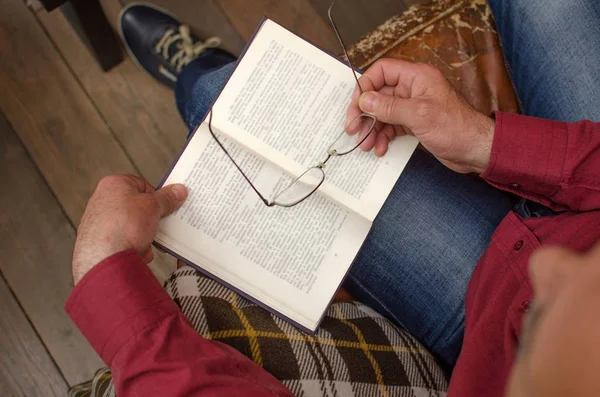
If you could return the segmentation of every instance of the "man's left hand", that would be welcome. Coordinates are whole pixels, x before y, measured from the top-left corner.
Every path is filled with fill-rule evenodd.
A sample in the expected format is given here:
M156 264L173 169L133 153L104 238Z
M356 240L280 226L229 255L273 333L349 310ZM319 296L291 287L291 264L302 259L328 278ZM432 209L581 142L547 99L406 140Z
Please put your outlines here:
M118 252L132 248L139 252L147 264L153 260L151 244L157 232L160 219L174 212L183 204L187 197L187 189L181 184L169 185L157 191L145 181L132 175L117 175L105 177L101 180L89 201L79 226L73 256L73 274L75 285L94 266L106 258Z

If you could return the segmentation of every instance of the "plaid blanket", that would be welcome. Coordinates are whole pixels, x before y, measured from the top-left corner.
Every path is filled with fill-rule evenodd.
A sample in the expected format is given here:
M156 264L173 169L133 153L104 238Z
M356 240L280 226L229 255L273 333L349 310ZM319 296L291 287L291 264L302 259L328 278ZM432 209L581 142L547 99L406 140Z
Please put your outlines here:
M280 380L297 396L315 397L332 396L348 397L393 396L446 396L447 378L434 359L414 338L363 304L356 302L335 303L331 305L316 335L309 336L251 302L189 267L184 267L173 273L165 282L165 288L201 336L230 345L246 355ZM102 378L103 382L92 394L90 388L94 382L88 382L87 387L73 388L69 396L115 397L112 382L106 382L108 371L101 371L94 378Z

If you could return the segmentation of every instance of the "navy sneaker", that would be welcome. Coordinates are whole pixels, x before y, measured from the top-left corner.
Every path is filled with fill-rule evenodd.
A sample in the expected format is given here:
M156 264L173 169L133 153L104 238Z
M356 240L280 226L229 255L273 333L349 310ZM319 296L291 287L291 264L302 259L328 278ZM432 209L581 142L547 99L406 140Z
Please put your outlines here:
M231 62L237 58L226 51L217 48L221 42L220 38L214 37L202 41L192 34L188 26L181 23L173 16L164 10L147 3L134 3L123 9L119 19L119 33L130 56L140 67L156 79L174 89L178 77L185 66L197 59L212 67Z

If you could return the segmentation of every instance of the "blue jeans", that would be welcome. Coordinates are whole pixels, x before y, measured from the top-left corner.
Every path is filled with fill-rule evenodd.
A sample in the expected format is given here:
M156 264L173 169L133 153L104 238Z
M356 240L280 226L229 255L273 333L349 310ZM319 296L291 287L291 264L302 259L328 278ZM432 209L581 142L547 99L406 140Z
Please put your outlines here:
M448 370L452 368L460 351L464 330L464 300L468 282L479 259L488 246L492 233L511 208L526 217L546 214L549 210L522 200L516 204L514 199L477 178L452 172L427 153L417 150L413 156L375 221L372 229L357 257L345 285L351 294L406 329L426 346ZM568 121L583 119L600 119L600 3L595 0L490 0L505 50L506 60L525 114ZM177 105L191 131L202 119L233 68L233 63L210 72L193 63L181 73L176 90Z

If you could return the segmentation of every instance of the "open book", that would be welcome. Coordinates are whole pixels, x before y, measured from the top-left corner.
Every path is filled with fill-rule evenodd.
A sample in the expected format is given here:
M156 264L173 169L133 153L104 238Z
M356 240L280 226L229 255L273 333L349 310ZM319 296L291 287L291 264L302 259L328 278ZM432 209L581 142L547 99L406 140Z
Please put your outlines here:
M293 207L266 207L208 131L208 116L193 133L174 165L161 184L184 183L191 193L185 204L174 214L162 220L155 244L307 332L314 332L350 267L374 220L417 145L414 137L401 137L392 143L387 154L382 159L358 149L347 155L330 159L325 170L325 181L313 196ZM264 197L271 197L308 168L325 159L327 148L343 132L346 110L356 83L348 65L272 21L265 18L247 46L234 71L212 107L212 130Z

